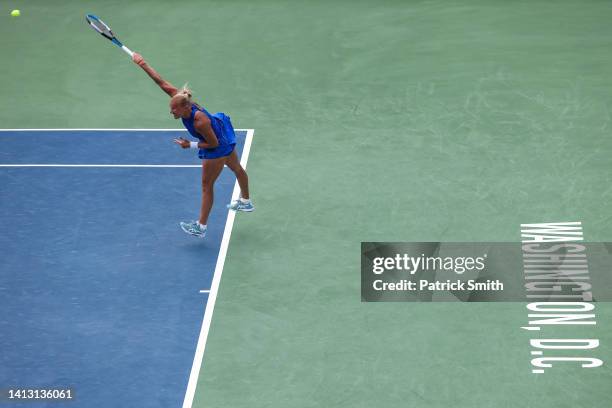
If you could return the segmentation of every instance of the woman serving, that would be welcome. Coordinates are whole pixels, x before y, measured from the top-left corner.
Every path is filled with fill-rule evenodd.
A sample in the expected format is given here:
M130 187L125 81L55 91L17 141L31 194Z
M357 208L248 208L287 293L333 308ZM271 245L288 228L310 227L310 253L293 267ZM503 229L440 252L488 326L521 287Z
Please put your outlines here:
M235 133L229 117L222 112L211 114L205 109L192 101L192 92L185 87L178 89L160 76L138 53L134 53L132 58L134 62L142 68L161 89L171 97L169 105L171 112L175 119L181 118L183 124L188 131L197 141L190 141L183 138L178 138L173 141L185 149L190 148L198 149L198 155L202 162L202 201L199 220L190 222L181 222L180 226L186 233L202 238L206 235L208 217L214 201L214 184L225 164L235 173L241 192L240 198L227 206L232 210L249 212L254 211L254 207L249 198L248 179L247 173L240 164L235 149Z

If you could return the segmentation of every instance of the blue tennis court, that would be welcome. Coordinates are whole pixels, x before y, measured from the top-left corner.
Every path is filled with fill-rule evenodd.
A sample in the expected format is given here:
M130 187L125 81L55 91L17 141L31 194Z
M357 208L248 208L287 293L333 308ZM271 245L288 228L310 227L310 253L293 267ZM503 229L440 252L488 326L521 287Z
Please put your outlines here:
M180 406L184 397L225 228L229 217L225 205L231 201L236 179L226 168L215 185L215 205L210 216L208 234L204 240L186 235L178 226L178 221L197 219L200 202L201 164L193 150L183 150L171 142L174 137L187 135L184 130L17 130L0 132L3 147L0 153L0 244L4 274L0 274L0 345L0 385L73 389L75 400L87 401L87 407L157 407ZM237 131L237 153L244 160L245 143L253 131ZM71 403L46 402L50 406L71 406Z

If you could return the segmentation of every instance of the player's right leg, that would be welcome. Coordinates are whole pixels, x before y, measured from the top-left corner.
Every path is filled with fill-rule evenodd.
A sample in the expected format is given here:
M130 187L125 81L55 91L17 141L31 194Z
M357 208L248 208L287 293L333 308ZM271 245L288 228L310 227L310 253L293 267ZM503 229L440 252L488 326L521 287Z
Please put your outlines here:
M204 159L202 166L202 201L199 220L190 222L189 223L183 222L180 223L181 228L187 233L202 238L204 238L206 234L208 217L214 201L214 183L223 169L224 158Z

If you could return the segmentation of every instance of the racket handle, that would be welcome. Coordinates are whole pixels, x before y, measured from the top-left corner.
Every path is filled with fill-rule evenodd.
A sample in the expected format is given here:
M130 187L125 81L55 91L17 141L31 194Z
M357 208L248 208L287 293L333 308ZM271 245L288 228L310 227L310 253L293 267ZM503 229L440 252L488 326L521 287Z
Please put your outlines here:
M131 57L133 56L133 52L128 48L124 45L123 46L122 44L121 49L125 52Z

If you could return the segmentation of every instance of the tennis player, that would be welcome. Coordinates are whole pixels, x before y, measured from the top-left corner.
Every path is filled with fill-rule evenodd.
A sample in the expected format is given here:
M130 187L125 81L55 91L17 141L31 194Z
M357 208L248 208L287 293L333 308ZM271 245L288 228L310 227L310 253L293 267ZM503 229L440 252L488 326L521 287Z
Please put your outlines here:
M222 112L211 114L192 100L192 92L185 86L179 90L160 76L138 53L134 53L132 58L164 92L171 97L169 105L171 114L177 119L181 118L183 124L188 131L197 141L190 141L181 137L173 141L185 149L191 148L198 149L198 155L202 161L202 201L199 220L190 222L181 222L180 226L186 233L202 238L206 235L208 217L213 204L214 184L225 164L233 171L237 178L241 191L240 198L227 205L231 210L249 212L254 211L254 206L249 198L248 177L246 172L240 164L235 149L235 133L229 117Z

